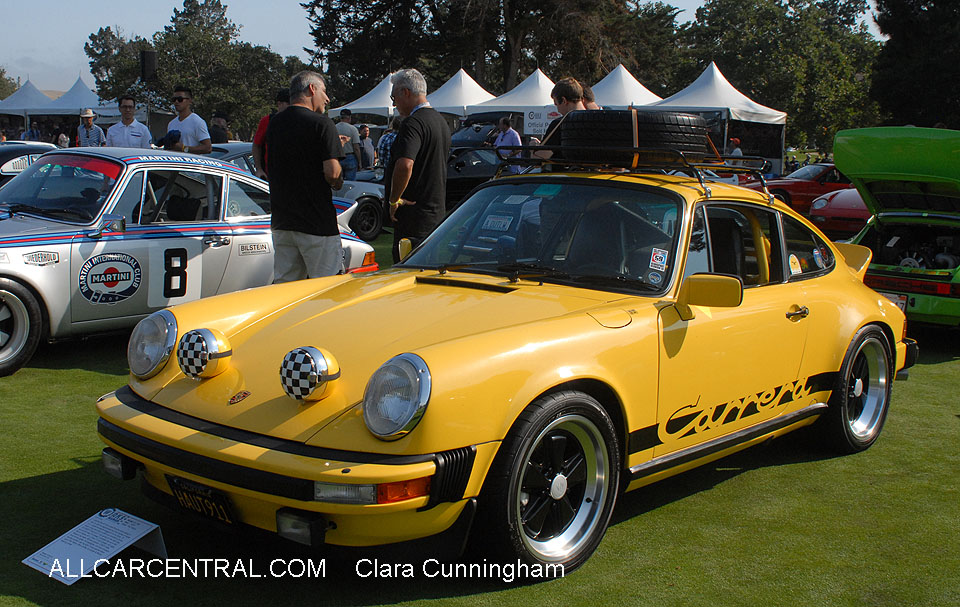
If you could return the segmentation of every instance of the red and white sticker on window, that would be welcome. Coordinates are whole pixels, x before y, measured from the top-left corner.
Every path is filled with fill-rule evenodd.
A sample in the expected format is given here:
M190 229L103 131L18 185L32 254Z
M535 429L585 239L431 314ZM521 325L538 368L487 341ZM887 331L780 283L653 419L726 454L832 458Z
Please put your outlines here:
M666 266L669 254L669 251L657 248L653 248L649 265L650 268L661 272L666 270Z

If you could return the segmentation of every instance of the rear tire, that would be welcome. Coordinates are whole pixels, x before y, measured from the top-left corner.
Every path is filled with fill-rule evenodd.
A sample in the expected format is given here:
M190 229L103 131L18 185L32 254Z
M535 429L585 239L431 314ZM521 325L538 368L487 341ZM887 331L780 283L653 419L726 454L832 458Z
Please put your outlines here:
M381 232L383 227L383 205L382 201L372 198L361 198L358 202L358 206L351 218L350 227L357 235L361 239L368 242L375 240Z
M837 382L831 395L825 421L828 435L837 449L845 453L854 453L867 449L878 439L888 413L891 389L894 374L890 346L886 337L878 327L871 325L859 329L846 353Z
M20 283L10 279L0 278L0 376L10 375L26 364L34 353L40 341L43 324L43 317L39 303L31 291Z
M510 561L517 559L532 565L563 565L564 574L582 565L597 548L607 528L618 492L621 463L616 430L610 416L594 398L581 392L565 391L544 396L533 403L520 415L500 448L484 484L478 512L480 535L474 539L482 548Z

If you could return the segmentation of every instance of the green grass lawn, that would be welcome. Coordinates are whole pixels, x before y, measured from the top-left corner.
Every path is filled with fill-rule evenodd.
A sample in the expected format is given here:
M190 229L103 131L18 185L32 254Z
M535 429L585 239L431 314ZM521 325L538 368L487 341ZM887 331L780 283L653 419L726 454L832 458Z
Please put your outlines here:
M98 396L125 384L125 335L106 336L43 346L29 366L0 381L0 414L4 437L0 445L0 605L371 605L388 604L525 605L728 605L960 605L960 496L957 482L960 477L960 403L957 398L960 357L957 331L916 331L922 354L908 381L895 384L892 408L882 437L872 449L858 455L837 457L819 446L815 432L805 430L621 497L605 540L584 567L563 579L525 584L473 579L426 579L419 570L423 557L412 551L388 554L383 559L416 564L418 576L412 580L360 578L355 574L356 553L314 552L264 534L235 534L169 510L143 497L136 482L122 483L101 472L94 403ZM254 563L254 570L265 573L273 559L327 558L325 579L125 578L85 579L68 588L19 562L102 508L117 507L160 525L171 558L222 558Z

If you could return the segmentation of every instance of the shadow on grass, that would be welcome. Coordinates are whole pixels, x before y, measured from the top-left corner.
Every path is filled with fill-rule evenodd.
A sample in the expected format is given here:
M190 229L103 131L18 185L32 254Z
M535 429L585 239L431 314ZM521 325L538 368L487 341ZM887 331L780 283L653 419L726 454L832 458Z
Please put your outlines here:
M526 585L524 580L428 577L439 570L440 564L424 565L431 555L404 545L388 549L345 549L333 547L311 549L256 529L219 527L197 516L173 511L148 499L139 491L139 480L123 483L104 474L98 456L74 460L78 468L0 483L5 515L0 522L0 590L0 597L15 597L41 605L119 604L130 605L180 604L189 606L267 604L304 604L366 605L467 596ZM205 577L174 576L151 578L145 574L83 579L68 587L19 562L103 508L115 507L160 525L170 559L226 559L231 572L239 562L248 575L232 577L216 575L211 564ZM271 577L271 565L276 558L284 561L274 569L281 574L288 563L295 574L301 571L296 563L311 560L316 571L323 560L323 576ZM133 547L111 560L111 568L119 561L155 558ZM366 575L385 565L392 569L393 576ZM404 564L410 564L413 578L402 578Z
M130 333L129 329L110 333L64 340L52 343L41 343L37 351L25 368L60 370L78 369L103 373L111 375L126 375L128 371L126 359L126 348Z
M919 355L917 364L934 364L953 361L960 359L960 329L945 327L935 327L928 325L908 325L908 336L917 340L919 347Z

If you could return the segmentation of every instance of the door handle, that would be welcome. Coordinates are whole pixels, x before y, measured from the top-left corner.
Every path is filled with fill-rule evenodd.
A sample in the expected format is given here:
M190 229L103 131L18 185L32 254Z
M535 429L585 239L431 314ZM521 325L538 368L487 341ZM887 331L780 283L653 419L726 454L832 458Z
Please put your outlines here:
M805 306L800 306L795 312L786 312L786 318L790 320L806 318L809 314L809 309Z
M228 236L212 235L214 236L208 236L203 239L203 244L213 247L217 247L230 244L230 237Z

